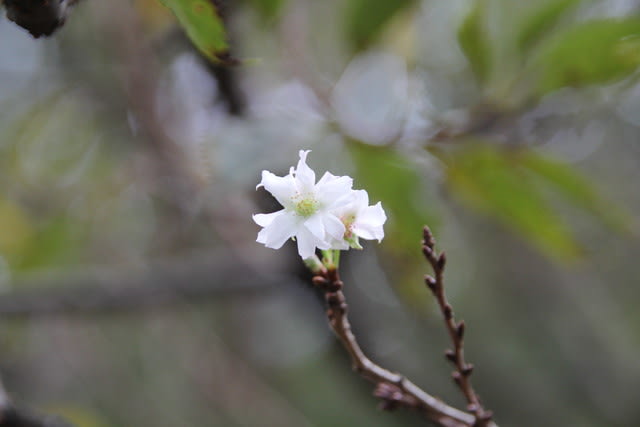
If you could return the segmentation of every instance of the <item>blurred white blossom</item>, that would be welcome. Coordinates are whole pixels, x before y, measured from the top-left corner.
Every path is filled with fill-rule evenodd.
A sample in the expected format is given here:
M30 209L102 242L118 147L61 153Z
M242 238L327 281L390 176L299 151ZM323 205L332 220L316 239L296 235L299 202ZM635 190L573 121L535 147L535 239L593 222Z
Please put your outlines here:
M334 88L331 97L331 104L333 108L336 120L344 132L355 139L374 145L384 145L401 136L408 110L408 75L405 62L400 58L394 55L380 52L373 52L357 56L349 65Z

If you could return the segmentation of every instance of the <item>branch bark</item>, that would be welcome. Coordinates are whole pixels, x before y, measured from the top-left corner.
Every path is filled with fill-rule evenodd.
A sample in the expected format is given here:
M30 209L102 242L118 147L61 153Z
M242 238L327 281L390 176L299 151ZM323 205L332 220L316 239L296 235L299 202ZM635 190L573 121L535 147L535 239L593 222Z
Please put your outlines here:
M374 395L382 400L382 408L390 410L401 407L417 410L430 420L440 426L447 427L470 427L479 425L475 416L450 406L439 399L429 394L400 374L388 370L371 361L363 352L352 332L347 313L348 308L345 297L342 291L343 284L336 269L324 270L313 278L313 284L324 291L327 308L327 314L331 328L351 357L353 369L366 379L376 385ZM492 421L488 420L485 426L497 427Z
M467 408L477 418L476 426L483 427L490 425L492 413L484 408L471 383L470 377L473 371L473 365L466 362L464 355L464 341L465 325L464 321L456 322L452 306L447 300L444 288L444 271L446 263L446 257L444 252L438 254L435 249L435 240L429 228L425 226L423 230L423 243L422 250L425 257L432 267L435 277L427 275L425 277L425 283L432 292L440 308L448 332L453 345L453 350L449 349L445 352L445 357L456 367L451 376L464 395L467 401Z
M298 281L293 275L273 271L273 265L249 264L227 250L223 253L211 252L192 258L152 264L141 270L96 270L79 275L52 280L20 283L15 287L24 290L0 294L0 319L13 318L107 314L126 312L139 312L144 309L178 305L182 303L201 303L214 299L272 292L282 288L282 284Z
M7 17L18 25L26 29L35 38L42 36L48 36L52 34L65 23L68 14L77 0L58 0L54 1L46 0L4 0Z

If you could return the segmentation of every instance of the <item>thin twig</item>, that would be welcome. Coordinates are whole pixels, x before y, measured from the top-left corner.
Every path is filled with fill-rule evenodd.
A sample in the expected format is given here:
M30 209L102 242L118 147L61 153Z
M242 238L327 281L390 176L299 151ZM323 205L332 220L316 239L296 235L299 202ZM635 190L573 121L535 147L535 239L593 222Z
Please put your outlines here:
M422 250L425 257L432 267L435 276L425 275L425 282L435 297L442 313L450 337L453 345L453 350L449 349L445 352L445 356L455 367L452 377L464 395L468 403L467 408L477 418L474 426L483 427L490 425L492 412L483 408L478 396L472 386L470 379L473 369L473 365L465 361L464 354L464 341L465 325L464 321L456 322L452 307L447 300L444 288L444 271L446 263L446 257L444 252L438 254L435 249L435 240L429 228L425 226L423 232L423 245Z
M342 291L343 284L336 269L322 271L313 278L313 284L324 291L327 305L327 315L332 329L350 355L354 370L366 379L376 384L374 395L382 400L382 407L389 410L399 407L405 407L419 411L428 419L440 426L449 427L472 427L476 422L475 416L452 407L421 389L402 375L388 370L374 363L364 354L351 330L347 314L347 305L345 297ZM494 423L488 424L495 427Z

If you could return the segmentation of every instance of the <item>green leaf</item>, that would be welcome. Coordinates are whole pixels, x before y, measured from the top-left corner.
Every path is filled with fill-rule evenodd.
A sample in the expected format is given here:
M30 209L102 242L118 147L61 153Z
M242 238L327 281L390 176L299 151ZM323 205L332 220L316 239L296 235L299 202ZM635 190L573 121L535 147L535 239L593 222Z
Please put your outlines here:
M548 34L549 30L555 26L565 14L578 5L583 0L555 0L546 4L527 17L527 19L522 23L516 39L517 46L522 53L526 53L529 49L540 41L544 37Z
M369 193L371 204L380 201L388 217L385 227L385 237L382 248L385 254L383 259L394 272L394 287L406 303L416 309L424 309L423 301L429 297L425 286L416 286L416 277L421 277L425 270L425 262L420 249L420 242L423 225L428 225L436 232L439 223L434 207L433 199L417 165L410 159L397 152L393 147L379 147L355 142L346 145L356 167L354 188L363 188Z
M448 165L447 176L447 183L452 192L473 209L494 217L519 234L545 254L565 260L575 259L580 251L570 232L539 192L539 188L529 174L518 165L518 150L515 153L489 145L473 145L456 152L452 156L443 158Z
M191 40L201 53L213 62L229 64L236 62L229 56L229 48L226 37L226 33L223 21L220 13L218 0L159 0L164 4L174 13L180 24L184 29Z
M20 260L15 269L20 272L31 271L41 269L55 265L58 267L62 264L71 264L77 256L80 249L80 236L82 233L81 226L67 217L59 216L39 226L34 236L28 249L24 251Z
M415 4L416 0L349 0L346 9L346 27L347 37L352 44L357 49L363 49L373 41L380 33L384 27L396 13Z
M388 147L378 147L360 143L351 143L348 147L357 169L356 180L354 187L366 189L370 195L371 202L382 201L383 206L389 217L386 227L386 239L395 246L412 250L419 239L422 228L425 224L433 225L435 219L433 214L428 208L424 187L421 184L422 179L416 166L405 157Z
M469 13L466 17L458 31L458 41L469 62L472 69L479 83L483 83L487 81L491 70L491 49L487 31L484 24L484 19L485 1L477 0Z
M534 74L539 75L537 92L541 95L566 86L579 87L587 85L609 83L631 74L640 64L640 18L633 17L622 19L606 19L589 21L574 27L548 42L534 60L532 64Z
M536 175L541 180L564 197L567 202L592 214L606 226L617 232L625 232L630 230L632 225L632 217L620 207L603 198L590 181L570 165L561 162L533 151L523 151L519 157L520 164Z
M265 23L269 23L277 18L286 2L286 0L248 0L248 3L259 13L260 17Z

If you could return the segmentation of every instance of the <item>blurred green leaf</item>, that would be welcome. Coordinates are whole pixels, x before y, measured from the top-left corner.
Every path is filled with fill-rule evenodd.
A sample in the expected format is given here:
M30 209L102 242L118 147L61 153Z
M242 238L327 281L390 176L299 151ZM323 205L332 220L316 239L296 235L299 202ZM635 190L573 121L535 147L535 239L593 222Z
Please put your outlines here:
M489 76L491 67L491 49L488 35L483 22L485 6L485 2L481 0L477 0L469 13L466 17L458 31L458 41L469 62L474 73L480 83L486 82Z
M415 4L416 0L349 0L346 9L346 30L348 39L356 49L362 49L369 45L382 30L395 14L402 10Z
M625 77L634 71L640 64L640 17L595 20L580 24L557 36L553 41L549 41L532 63L533 71L540 76L538 83L538 94L542 95L565 86L579 87L591 84L607 83Z
M63 264L73 259L75 254L79 252L79 243L74 244L74 242L80 242L79 235L82 227L76 222L72 222L68 217L58 217L49 220L39 226L30 242L30 245L24 250L17 266L16 270L20 272L31 271L55 265Z
M516 39L517 46L522 53L525 53L542 38L548 35L549 29L555 26L564 15L578 5L583 0L554 0L538 9L532 14L522 23Z
M565 260L576 258L580 251L569 231L540 194L530 174L519 167L517 153L487 145L472 145L443 158L448 165L447 176L447 183L452 191L472 208L494 217L518 233L546 254Z
M220 14L219 6L216 0L159 0L170 9L171 9L191 40L201 53L214 62L219 63L231 63L234 61L230 57L224 24Z
M379 147L355 142L347 145L357 169L354 187L366 189L370 195L371 204L380 201L388 216L383 244L385 252L384 261L392 265L395 271L402 272L394 278L394 287L405 303L417 310L425 309L424 301L428 299L426 287L417 285L417 278L422 277L426 267L420 248L423 225L428 224L436 233L439 222L433 207L436 203L429 203L429 188L425 184L417 165L409 159L396 151L393 147Z
M287 0L246 0L259 14L262 19L265 23L272 22L280 13Z
M629 231L632 223L631 216L619 206L613 204L601 196L592 183L572 166L558 161L530 150L522 152L519 158L519 163L545 182L564 197L566 201L592 214L605 225L614 231L621 232Z
M418 169L405 157L388 147L378 147L360 143L353 143L348 145L351 154L357 169L355 188L364 188L369 192L371 203L382 201L383 206L389 217L388 223L385 227L387 234L385 239L396 246L413 249L419 240L422 227L427 223L431 226L435 220L433 214L428 210L421 178Z
M10 262L19 257L30 244L33 238L34 230L30 219L25 211L17 204L10 200L4 199L0 199L0 254L7 257Z

